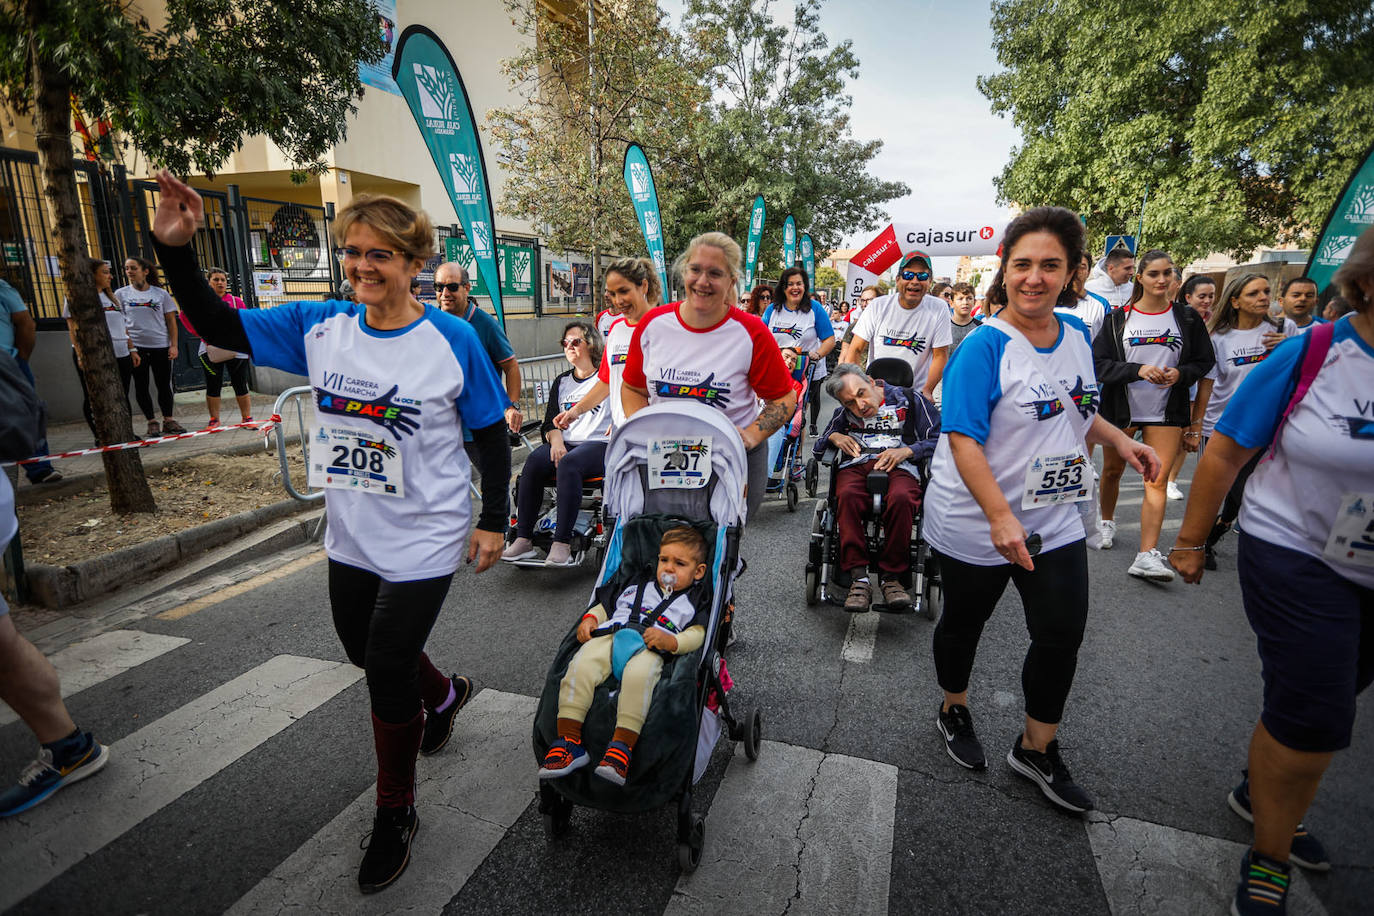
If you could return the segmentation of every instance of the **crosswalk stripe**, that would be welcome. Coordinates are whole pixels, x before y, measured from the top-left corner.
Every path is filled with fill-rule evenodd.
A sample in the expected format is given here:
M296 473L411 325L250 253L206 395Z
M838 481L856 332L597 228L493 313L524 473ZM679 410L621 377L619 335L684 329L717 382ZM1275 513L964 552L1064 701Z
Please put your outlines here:
M12 817L0 826L5 842L0 848L0 911L11 906L242 757L361 678L362 671L348 664L281 654L152 723L111 746L109 763L104 772L61 792L31 812Z
M531 697L484 688L457 717L450 745L434 757L418 761L417 806L420 821L407 874L385 892L383 911L438 913L458 892L535 797L537 769L531 745L530 726L538 700ZM371 787L291 855L229 910L231 916L298 911L338 913L379 912L374 899L362 897L357 887L358 839L371 827L376 792Z
M873 657L876 637L880 622L880 614L871 613L850 614L850 620L841 652L841 658L845 661L855 663L868 663Z
M64 648L49 657L59 676L62 697L66 698L120 674L189 642L184 638L127 630L113 630ZM0 705L0 727L18 720L18 716L8 706Z
M714 797L706 824L705 848L699 869L679 879L664 915L777 912L781 901L792 901L789 912L818 913L884 914L888 904L898 772L892 765L795 746L764 741L757 762L747 762L738 748Z

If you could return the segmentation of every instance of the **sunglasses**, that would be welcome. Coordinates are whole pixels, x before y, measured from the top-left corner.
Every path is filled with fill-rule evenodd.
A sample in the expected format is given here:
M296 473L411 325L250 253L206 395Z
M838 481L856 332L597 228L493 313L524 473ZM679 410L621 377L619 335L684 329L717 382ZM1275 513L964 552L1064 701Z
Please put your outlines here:
M915 271L905 270L900 273L900 278L905 281L918 280L923 282L928 281L931 277L931 273L927 271Z
M456 293L465 287L471 285L467 282L451 282L447 283L435 283L434 287L437 292L445 291L449 292Z
M587 343L584 339L579 337L580 338L565 338L560 341L561 346L565 348L572 347L578 347L583 346Z
M389 263L395 258L404 253L386 249L370 249L365 252L349 246L335 248L334 253L339 262L355 262L364 256L370 264L380 265Z

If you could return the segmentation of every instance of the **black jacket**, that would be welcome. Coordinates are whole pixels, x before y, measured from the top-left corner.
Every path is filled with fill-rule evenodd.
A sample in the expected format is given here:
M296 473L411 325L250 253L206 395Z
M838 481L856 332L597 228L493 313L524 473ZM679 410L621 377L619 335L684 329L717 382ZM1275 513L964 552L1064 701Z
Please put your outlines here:
M1120 428L1130 425L1131 419L1126 385L1140 380L1139 371L1143 364L1126 361L1122 337L1128 309L1115 309L1108 313L1092 347L1101 400L1100 413L1105 420ZM1191 420L1190 387L1207 374L1215 365L1215 353L1204 322L1192 308L1174 303L1172 310L1182 338L1178 364L1179 380L1171 389L1165 409L1164 422L1171 425L1187 426Z

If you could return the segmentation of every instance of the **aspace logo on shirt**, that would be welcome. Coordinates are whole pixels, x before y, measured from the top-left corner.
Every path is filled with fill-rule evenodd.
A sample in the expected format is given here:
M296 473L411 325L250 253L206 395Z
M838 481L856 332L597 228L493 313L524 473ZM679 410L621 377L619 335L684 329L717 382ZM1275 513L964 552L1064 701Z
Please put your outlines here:
M1099 391L1095 388L1088 388L1081 376L1077 377L1074 384L1069 393L1081 415L1086 419L1096 411L1099 398Z
M901 337L884 335L881 339L883 345L891 347L910 349L914 353L921 353L926 347L926 339L922 337Z
M787 327L773 328L772 332L775 336L780 335L784 336L792 340L798 340L802 337L804 332L802 328L793 326L794 327Z
M1126 339L1126 345L1132 347L1155 346L1162 346L1172 350L1180 349L1182 341L1182 337L1172 331L1148 332L1132 335Z
M315 390L317 408L321 413L363 418L384 428L396 435L413 434L420 426L418 419L421 410L396 397L398 386L394 385L384 395L368 400L333 392L317 386Z
M615 353L611 353L610 361L611 365L622 365L626 362L628 355L628 351Z
M1335 427L1341 430L1352 439L1359 440L1374 440L1374 417L1332 415L1330 419Z
M1270 352L1267 348L1259 347L1236 352L1230 358L1230 362L1237 367L1256 364L1262 362Z
M1038 421L1048 420L1064 412L1065 406L1049 385L1030 385L1031 392L1041 396L1028 402L1023 402L1019 405L1027 415L1033 417ZM1098 392L1095 388L1088 388L1081 376L1076 378L1069 392L1076 408L1085 419L1097 410Z
M658 397L696 400L723 409L729 404L730 386L715 383L715 372L698 381L683 381L660 379L654 382L655 393Z

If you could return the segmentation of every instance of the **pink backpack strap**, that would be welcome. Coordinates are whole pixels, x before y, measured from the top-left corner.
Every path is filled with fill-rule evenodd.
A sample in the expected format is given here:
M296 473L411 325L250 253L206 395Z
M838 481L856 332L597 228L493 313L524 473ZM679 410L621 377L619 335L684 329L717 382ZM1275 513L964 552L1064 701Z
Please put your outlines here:
M1299 378L1293 394L1284 410L1275 433L1266 461L1272 458L1277 447L1280 435L1290 416L1307 393L1324 363L1333 340L1335 322L1319 324L1308 332L1306 346L1300 368Z

